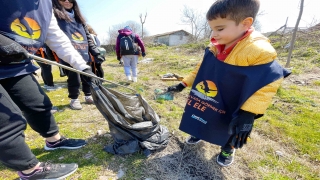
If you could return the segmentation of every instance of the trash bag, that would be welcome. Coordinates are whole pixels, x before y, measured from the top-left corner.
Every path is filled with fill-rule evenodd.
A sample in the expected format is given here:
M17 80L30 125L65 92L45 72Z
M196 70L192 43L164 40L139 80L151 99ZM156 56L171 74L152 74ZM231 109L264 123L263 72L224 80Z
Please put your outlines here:
M95 104L98 109L105 118L109 125L110 133L114 139L114 143L105 146L104 150L110 153L124 155L133 153L142 150L147 157L154 150L164 149L167 145L169 141L169 132L167 128L159 124L160 119L154 110L148 104L144 98L138 94L128 94L119 92L109 88L106 88L99 84L99 86L92 84L91 87L92 96Z

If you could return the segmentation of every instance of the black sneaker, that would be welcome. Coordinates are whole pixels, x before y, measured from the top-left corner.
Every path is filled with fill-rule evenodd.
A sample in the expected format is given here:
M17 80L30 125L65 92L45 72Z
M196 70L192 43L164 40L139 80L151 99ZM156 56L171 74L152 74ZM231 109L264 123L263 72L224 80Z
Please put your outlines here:
M220 166L224 166L224 167L228 166L232 164L234 160L235 149L234 148L233 152L228 152L221 150L220 154L217 157L217 162Z
M189 144L196 144L200 142L202 140L198 138L193 136L190 136L186 139L186 143Z
M39 167L31 173L29 174L23 174L20 170L18 173L20 180L48 180L59 179L63 179L72 174L77 170L78 166L78 165L74 163L70 164L53 164L48 162L46 163L41 163Z
M81 139L69 139L64 137L60 137L62 138L58 141L54 143L49 143L47 140L44 149L47 150L53 150L61 148L62 149L77 149L83 147L85 144L86 146L86 141Z

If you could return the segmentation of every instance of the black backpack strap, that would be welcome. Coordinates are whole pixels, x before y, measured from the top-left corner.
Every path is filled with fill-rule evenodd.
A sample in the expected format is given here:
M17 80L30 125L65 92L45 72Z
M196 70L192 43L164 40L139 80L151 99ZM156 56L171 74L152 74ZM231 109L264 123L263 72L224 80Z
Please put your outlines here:
M133 33L129 36L131 36L133 42L136 43L136 41L135 34Z

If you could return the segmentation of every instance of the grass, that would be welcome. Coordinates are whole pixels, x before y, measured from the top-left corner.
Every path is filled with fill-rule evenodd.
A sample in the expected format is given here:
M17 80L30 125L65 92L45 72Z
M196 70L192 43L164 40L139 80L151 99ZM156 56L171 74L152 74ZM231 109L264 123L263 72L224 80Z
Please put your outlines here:
M316 61L304 54L294 57L291 63L294 73L286 79L264 116L256 121L254 130L252 134L252 141L242 149L238 150L235 162L231 167L221 168L215 164L215 156L219 151L219 147L204 142L197 146L185 146L184 139L187 135L178 129L188 93L189 88L175 95L173 101L154 100L154 89L162 89L178 83L178 81L161 81L159 76L168 73L177 73L182 76L186 76L203 56L203 44L186 45L178 47L170 47L164 46L148 48L148 57L154 58L153 62L146 64L140 63L138 67L139 71L138 83L128 84L125 79L123 67L118 64L115 55L108 55L103 66L105 70L105 79L127 86L131 87L144 97L161 118L161 124L167 127L171 133L171 141L166 149L147 158L140 152L125 156L117 156L109 154L103 151L103 147L113 141L110 135L107 122L94 105L83 104L83 110L77 111L69 109L66 85L66 77L60 77L58 69L54 68L54 80L56 84L65 85L62 89L47 93L54 105L59 107L61 112L55 113L54 116L60 128L61 134L75 138L82 138L88 140L88 145L78 150L60 150L49 152L43 151L44 139L28 127L25 133L27 143L39 160L64 163L77 162L80 170L66 179L79 179L83 180L92 179L117 179L117 173L125 172L121 179L131 180L151 178L156 179L177 179L184 177L196 179L231 179L277 179L281 180L298 179L320 179L320 150L320 127L319 123L320 115L320 78L310 78L317 75ZM17 173L0 165L0 179L8 180L17 178ZM285 64L285 53L280 54L280 63ZM110 88L119 88L109 83L103 85ZM305 85L295 84L299 81L306 81ZM83 94L79 97L83 103ZM42 86L42 78L38 78ZM313 49L306 52L314 53ZM301 62L301 58L307 59ZM123 87L120 91L126 91ZM199 172L193 172L195 168ZM202 173L201 169L207 170ZM281 155L277 154L280 150Z

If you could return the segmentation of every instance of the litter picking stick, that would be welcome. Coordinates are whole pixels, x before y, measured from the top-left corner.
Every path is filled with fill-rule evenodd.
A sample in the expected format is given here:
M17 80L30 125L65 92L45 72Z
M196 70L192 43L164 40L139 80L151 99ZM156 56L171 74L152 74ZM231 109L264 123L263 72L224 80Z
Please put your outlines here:
M99 80L114 84L118 86L125 87L123 88L129 89L135 92L136 93L137 93L134 89L121 85L117 83L111 82L113 81L109 81L104 79L91 74L86 73L70 67L60 64L56 62L45 59L31 54L28 54L30 58L33 58L35 60L46 63L51 65L55 65L60 67L77 73L94 78L99 79Z

